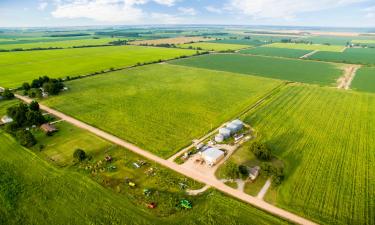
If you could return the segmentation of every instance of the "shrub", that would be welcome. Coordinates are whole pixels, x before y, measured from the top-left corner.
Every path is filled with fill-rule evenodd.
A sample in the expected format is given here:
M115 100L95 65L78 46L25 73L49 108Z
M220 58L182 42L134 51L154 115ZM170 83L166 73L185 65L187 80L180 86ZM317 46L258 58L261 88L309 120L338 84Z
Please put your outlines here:
M2 94L2 95L4 98L9 100L14 98L14 95L9 89L5 89L3 93Z
M225 177L231 179L235 179L239 178L239 171L238 166L234 163L230 161L228 161L224 167L224 169L223 173Z
M249 173L248 170L247 166L241 165L240 165L238 169L239 169L240 174L245 175L243 176L248 176Z
M82 161L85 159L86 159L86 155L85 151L84 151L81 149L76 149L73 154L73 157L77 160L81 162Z
M22 146L29 147L30 147L34 146L37 142L35 138L30 131L26 130L20 130L16 132L16 137L19 142Z

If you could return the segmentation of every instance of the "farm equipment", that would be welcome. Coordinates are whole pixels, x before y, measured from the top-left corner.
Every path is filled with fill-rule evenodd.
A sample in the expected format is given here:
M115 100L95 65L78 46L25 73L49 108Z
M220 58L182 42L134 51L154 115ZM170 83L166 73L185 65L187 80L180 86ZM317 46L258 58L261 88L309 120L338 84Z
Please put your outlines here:
M129 178L125 178L125 183L130 187L136 187L136 184Z
M147 207L151 209L157 208L156 207L156 203L153 202L147 205Z
M128 185L131 187L135 187L137 185L133 182L129 182Z
M191 202L185 199L184 199L180 201L180 206L183 208L187 209L191 209L192 207L192 206Z
M145 196L150 196L152 192L150 189L145 189L144 188L143 193Z
M116 166L112 165L111 165L107 167L107 170L111 172L116 170L118 168Z
M113 158L109 155L108 155L106 156L105 157L105 161L108 162L112 162Z

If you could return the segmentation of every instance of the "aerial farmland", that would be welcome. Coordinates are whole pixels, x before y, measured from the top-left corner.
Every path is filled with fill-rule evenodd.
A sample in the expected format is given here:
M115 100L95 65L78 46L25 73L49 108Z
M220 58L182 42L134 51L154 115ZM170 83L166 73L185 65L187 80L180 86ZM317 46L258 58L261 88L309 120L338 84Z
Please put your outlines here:
M222 7L216 2L199 10L183 1L152 1L126 2L128 1L78 1L38 2L38 14L49 13L52 17L46 25L24 26L15 19L9 20L0 31L0 196L0 224L70 224L74 225L97 224L145 225L152 224L237 224L363 225L375 224L375 71L375 33L373 28L219 25L171 25L185 17L196 18L204 13L230 19L239 6L238 18L250 13L255 21L259 16L255 11L244 9L253 5L240 2ZM119 25L130 12L132 19L150 20L161 25ZM94 17L109 25L81 26L78 21L97 22ZM146 11L153 8L175 10L175 15ZM62 26L55 22L73 21L78 26ZM25 18L31 8L24 6ZM0 3L0 13L3 4L11 8L11 3Z

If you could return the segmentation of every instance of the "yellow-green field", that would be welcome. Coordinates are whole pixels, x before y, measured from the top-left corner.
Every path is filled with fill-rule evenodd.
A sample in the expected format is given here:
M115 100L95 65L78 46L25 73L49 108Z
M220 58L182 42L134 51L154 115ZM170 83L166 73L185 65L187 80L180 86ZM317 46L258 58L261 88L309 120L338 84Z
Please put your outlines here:
M236 50L248 48L250 47L248 45L230 44L215 43L207 42L199 42L197 43L184 44L178 45L178 46L182 48L200 49L204 50L213 51L221 51Z
M149 63L161 60L166 60L195 54L197 51L185 49L162 48L135 46L110 46L108 47L80 48L74 49L45 50L41 51L6 52L0 53L0 83L0 87L10 87L8 88L19 87L24 82L30 82L34 79L46 75L53 78L63 78L67 76L74 76L85 75L106 70L126 67L135 65L139 63Z
M299 44L293 43L271 43L273 44L265 45L264 47L283 48L296 49L307 50L316 51L314 50L320 51L339 52L343 52L345 48L344 46L334 45L313 44L303 44L297 43Z
M361 44L375 44L375 40L352 40L352 43Z

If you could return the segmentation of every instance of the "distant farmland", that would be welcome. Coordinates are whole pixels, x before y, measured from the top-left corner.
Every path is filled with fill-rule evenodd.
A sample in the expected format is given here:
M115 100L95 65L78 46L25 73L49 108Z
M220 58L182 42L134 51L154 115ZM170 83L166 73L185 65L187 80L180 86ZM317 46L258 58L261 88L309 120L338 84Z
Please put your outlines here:
M258 56L247 56L236 54L217 54L213 55L209 55L196 57L170 62L174 64L195 67L224 71L247 74L265 77L291 81L325 85L331 85L335 83L338 77L342 74L342 70L335 65L334 64L308 61L303 60L287 59Z
M326 88L303 86L293 86L288 88L268 104L252 113L245 120L256 129L259 137L269 145L274 153L285 162L286 180L274 194L270 193L266 196L266 200L273 202L282 207L307 217L315 219L321 224L373 224L375 216L375 156L374 152L375 138L375 95L355 92L347 92Z
M134 46L120 46L116 47L113 46L109 47L101 47L73 49L34 51L18 52L12 52L0 53L0 65L2 69L0 72L0 87L15 87L19 86L24 82L31 82L31 80L44 75L56 78L60 77L84 75L112 68L120 68L135 65L139 63L151 62L161 60L172 59L184 55L186 56L195 54L197 51L184 49L161 48Z
M281 48L263 47L258 47L256 48L241 50L240 53L245 54L259 55L268 56L282 57L291 58L299 58L311 52L310 50L306 50Z
M100 45L104 45L109 44L109 42L115 41L119 40L118 38L103 38L99 39L89 39L73 40L57 41L37 42L21 44L4 44L0 45L0 50L4 50L23 49L44 48L70 48L76 46L85 46ZM125 39L121 39L120 40L124 40Z
M204 41L211 40L210 38L198 37L177 37L173 38L167 38L159 39L145 40L129 42L134 45L150 45L169 44L173 44L177 45L178 44L184 44L186 43Z
M71 90L59 96L47 99L44 103L50 106L127 140L160 156L167 157L171 155L181 148L191 143L192 140L203 135L220 124L234 117L266 93L281 83L279 81L231 73L170 65L163 65L159 64L135 68L130 70L115 72L101 76L97 76L65 83Z
M199 48L203 50L214 51L220 51L233 50L237 50L242 49L250 47L246 45L230 44L213 43L207 42L198 42L196 43L184 44L177 46L183 48L188 48L197 49Z
M341 52L343 51L345 47L343 46L333 45L313 44L309 44L283 43L274 43L272 44L267 45L264 47L282 48L297 49L314 51L315 50L319 51L336 52Z
M375 65L375 49L371 48L349 48L342 52L343 53L335 52L318 52L310 57L309 58L311 59L325 61L338 62L349 63L358 64Z
M367 92L374 92L375 94L375 67L364 67L357 71L357 74L354 79L352 83L351 88L355 90Z

